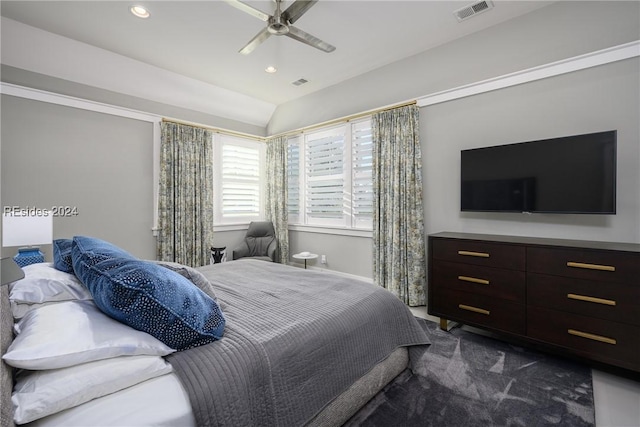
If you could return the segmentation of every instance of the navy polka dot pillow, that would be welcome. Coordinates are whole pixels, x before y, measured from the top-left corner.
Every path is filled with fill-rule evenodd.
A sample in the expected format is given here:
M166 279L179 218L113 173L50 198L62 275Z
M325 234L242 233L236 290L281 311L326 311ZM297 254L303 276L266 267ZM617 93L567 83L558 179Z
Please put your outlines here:
M115 319L134 328L148 333L175 350L183 350L212 342L223 337L225 318L217 303L185 277L171 270L151 262L124 258L109 258L96 263L74 260L75 273L87 287L93 296L95 304L105 313Z
M72 239L54 239L53 242L53 256L54 268L60 271L73 274L72 255Z
M72 260L73 270L78 278L82 281L77 271L80 262L83 262L86 266L91 266L102 261L113 258L117 258L136 259L133 255L113 244L98 238L82 236L74 236L72 242L71 256Z

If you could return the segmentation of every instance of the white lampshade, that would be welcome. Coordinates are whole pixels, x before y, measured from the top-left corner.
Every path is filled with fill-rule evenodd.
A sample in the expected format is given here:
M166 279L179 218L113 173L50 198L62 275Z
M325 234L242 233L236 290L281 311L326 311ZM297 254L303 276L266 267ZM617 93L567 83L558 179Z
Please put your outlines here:
M35 210L34 215L19 215L3 213L2 232L3 236L2 241L2 247L27 246L42 244L51 244L53 233L53 217L50 211L42 210Z

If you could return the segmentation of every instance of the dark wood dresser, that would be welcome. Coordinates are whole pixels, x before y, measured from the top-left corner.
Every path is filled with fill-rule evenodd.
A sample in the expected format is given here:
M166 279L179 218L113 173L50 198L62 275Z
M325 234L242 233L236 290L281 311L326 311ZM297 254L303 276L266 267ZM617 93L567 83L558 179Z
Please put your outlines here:
M640 373L640 244L598 242L461 233L439 233L428 236L429 255L428 310L430 314L441 318L441 326L446 328L446 320L452 320L498 333L563 353Z

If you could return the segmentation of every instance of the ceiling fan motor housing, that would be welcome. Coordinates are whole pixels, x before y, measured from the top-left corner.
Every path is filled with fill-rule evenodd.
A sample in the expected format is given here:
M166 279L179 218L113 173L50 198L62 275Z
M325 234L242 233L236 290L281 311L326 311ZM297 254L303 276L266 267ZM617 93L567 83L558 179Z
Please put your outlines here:
M282 22L280 16L273 16L269 18L269 23L267 29L269 33L276 35L284 35L289 32L289 28L286 22Z

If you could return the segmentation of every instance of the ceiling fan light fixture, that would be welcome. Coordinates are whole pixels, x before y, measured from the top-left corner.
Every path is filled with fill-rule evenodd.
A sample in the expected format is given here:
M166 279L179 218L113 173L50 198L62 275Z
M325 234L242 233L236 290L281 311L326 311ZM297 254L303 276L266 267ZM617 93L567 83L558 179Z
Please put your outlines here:
M130 7L130 12L137 17L145 19L149 17L150 15L149 11L143 6L139 5L135 5Z

